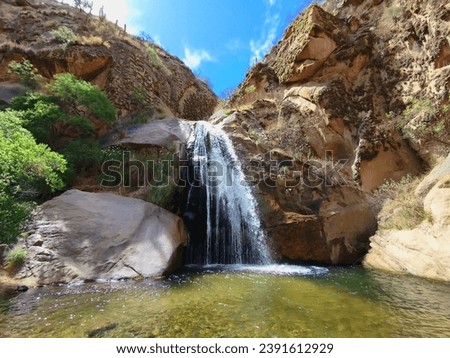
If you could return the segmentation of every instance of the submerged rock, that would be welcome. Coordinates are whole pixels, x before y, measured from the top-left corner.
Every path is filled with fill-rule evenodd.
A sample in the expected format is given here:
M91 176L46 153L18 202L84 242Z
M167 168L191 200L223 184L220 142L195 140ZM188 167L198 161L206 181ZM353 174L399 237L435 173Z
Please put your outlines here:
M25 266L15 277L21 279L33 279L35 284L40 285L55 283L88 280L133 278L137 276L149 277L163 275L177 268L180 262L180 256L187 237L183 222L179 217L159 207L141 200L103 193L95 194L72 190L43 204L34 222L34 233L27 239L18 244L26 246L28 256ZM32 245L37 239L43 241L41 246Z
M118 323L112 323L103 327L97 328L90 331L87 333L88 338L99 338L103 336L109 331L116 329L118 325L116 324Z

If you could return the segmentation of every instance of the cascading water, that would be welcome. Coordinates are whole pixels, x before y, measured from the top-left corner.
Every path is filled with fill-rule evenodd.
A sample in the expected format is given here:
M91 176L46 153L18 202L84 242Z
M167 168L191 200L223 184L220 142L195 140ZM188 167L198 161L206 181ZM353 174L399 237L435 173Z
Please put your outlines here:
M270 264L271 262L264 235L256 208L256 200L250 188L246 182L244 174L231 141L222 129L207 122L200 121L196 125L189 147L191 153L190 184L184 218L190 232L190 241L186 259L187 263L204 265L217 264Z

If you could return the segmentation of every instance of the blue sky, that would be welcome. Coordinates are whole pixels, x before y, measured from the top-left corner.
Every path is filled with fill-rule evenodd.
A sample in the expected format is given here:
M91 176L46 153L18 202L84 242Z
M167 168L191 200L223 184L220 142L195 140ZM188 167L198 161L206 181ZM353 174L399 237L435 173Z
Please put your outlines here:
M98 14L98 8L102 5L109 20L113 21L118 20L120 24L126 23L130 33L139 34L142 30L148 34L167 51L183 60L198 76L207 79L215 93L223 97L228 91L235 88L243 79L250 65L261 59L280 38L288 25L312 0L113 0L94 0L94 14Z

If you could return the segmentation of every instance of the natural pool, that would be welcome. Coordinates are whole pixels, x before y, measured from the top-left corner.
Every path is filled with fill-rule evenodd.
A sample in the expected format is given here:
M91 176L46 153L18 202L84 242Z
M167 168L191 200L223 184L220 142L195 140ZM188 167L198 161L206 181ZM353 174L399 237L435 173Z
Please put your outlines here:
M329 268L274 266L263 269L231 266L227 267L192 268L164 280L146 280L139 282L110 282L34 289L10 299L0 299L0 337L262 337L450 337L450 285L412 277L354 268Z

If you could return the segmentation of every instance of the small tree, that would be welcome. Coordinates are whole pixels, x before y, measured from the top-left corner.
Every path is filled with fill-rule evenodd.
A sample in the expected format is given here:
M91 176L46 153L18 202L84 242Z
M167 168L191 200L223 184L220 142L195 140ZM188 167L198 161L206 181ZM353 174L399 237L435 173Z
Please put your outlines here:
M77 36L75 34L72 29L69 28L65 26L62 26L57 29L51 31L52 36L59 42L68 45L76 41Z
M8 66L8 73L18 75L21 83L25 86L31 89L36 89L38 86L42 78L38 73L37 69L33 66L29 60L23 59L21 62L11 61Z
M29 200L46 192L61 189L64 185L61 177L66 169L66 161L62 156L52 151L44 144L37 144L30 132L22 127L20 114L15 111L0 112L0 225L1 229L0 242L5 243L13 243L22 230L27 220L30 216L33 205Z
M69 73L62 73L54 76L53 82L49 84L48 88L51 94L57 98L60 104L74 108L80 105L84 106L95 116L103 120L109 124L114 124L116 120L116 109L105 93L98 88L83 80L79 80L73 75Z

